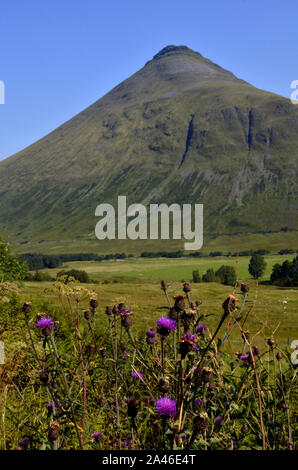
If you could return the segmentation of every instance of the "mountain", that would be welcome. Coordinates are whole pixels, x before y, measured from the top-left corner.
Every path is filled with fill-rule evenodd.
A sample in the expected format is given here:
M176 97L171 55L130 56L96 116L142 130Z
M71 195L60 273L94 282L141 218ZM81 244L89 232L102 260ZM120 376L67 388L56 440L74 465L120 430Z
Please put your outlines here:
M116 203L117 195L126 195L129 202L204 203L204 232L214 234L278 231L283 227L297 229L296 213L298 142L298 107L283 97L258 89L185 46L167 46L146 63L143 68L121 83L92 105L36 143L0 163L0 233L4 233L11 240L21 243L44 240L95 239L95 207L102 202Z

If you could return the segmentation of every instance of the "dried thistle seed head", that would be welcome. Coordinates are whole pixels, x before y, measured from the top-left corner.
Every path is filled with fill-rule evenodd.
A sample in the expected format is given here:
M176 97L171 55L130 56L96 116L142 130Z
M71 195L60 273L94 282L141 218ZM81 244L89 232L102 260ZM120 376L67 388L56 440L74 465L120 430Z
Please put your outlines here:
M178 320L178 313L176 309L175 308L171 308L169 312L169 313L168 317L177 322Z
M253 354L253 355L258 356L259 356L260 352L259 348L257 347L259 346L253 346L252 350Z
M115 315L118 315L119 314L119 310L118 305L114 305L112 309L112 313Z
M207 428L209 419L207 414L205 411L194 417L193 424L195 430L204 432Z
M98 300L97 296L92 296L90 300L90 307L94 309L96 309L98 306Z
M106 308L105 312L108 316L112 315L113 311L112 307L110 306L106 306Z
M241 292L246 293L248 292L250 288L249 289L249 284L247 283L241 283Z
M271 337L267 339L267 342L268 346L273 347L275 343L275 341L273 337Z
M183 311L180 318L181 318L181 321L184 327L184 330L187 331L189 330L191 326L195 323L196 317L196 313L192 310L186 310L188 311Z
M164 378L160 378L157 385L157 388L160 392L165 393L169 392L171 388L171 386L170 382L167 377L162 377Z
M187 282L186 281L183 285L183 290L186 294L187 293L191 291L191 287L189 283Z
M214 370L209 367L203 367L202 371L201 372L201 379L203 383L207 383L210 382L213 376Z
M91 314L89 310L85 310L83 311L84 317L87 321L90 320L91 316Z
M197 306L196 302L192 301L191 300L190 306L192 310L196 311L197 310Z
M31 302L24 302L22 309L22 310L26 315L30 313L32 309L32 306Z
M250 335L250 331L246 330L248 331L243 331L241 335L241 336L243 340L243 341L247 341L245 340L249 341Z
M226 315L227 315L233 312L236 308L236 301L238 301L238 300L234 295L230 294L229 294L225 301L223 302L222 306Z
M58 439L59 435L59 425L56 421L52 421L50 424L50 428L48 432L48 439L51 441L55 441Z
M128 315L124 315L122 316L121 317L121 325L125 328L129 328L132 324L132 320L130 316Z
M178 295L174 297L175 301L174 307L177 312L183 311L185 308L184 296L182 295Z
M127 413L130 418L134 418L136 417L138 412L138 408L139 402L136 400L132 398L128 398L126 402L127 402Z

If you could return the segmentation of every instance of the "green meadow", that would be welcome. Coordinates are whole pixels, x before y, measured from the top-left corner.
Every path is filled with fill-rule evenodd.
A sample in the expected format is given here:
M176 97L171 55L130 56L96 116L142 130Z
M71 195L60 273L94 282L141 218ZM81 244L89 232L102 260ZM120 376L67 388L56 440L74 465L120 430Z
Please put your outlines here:
M157 318L162 314L167 314L167 303L160 286L160 279L166 279L169 284L169 293L171 297L181 293L182 281L192 281L192 270L198 269L202 277L208 268L218 269L223 264L235 267L239 281L244 280L249 281L250 289L244 314L249 313L246 325L253 335L261 330L260 337L266 338L274 334L283 346L289 345L298 335L298 321L297 308L298 290L294 288L282 288L258 283L252 279L248 272L249 257L219 257L195 259L184 258L178 259L145 259L141 258L95 262L71 262L58 269L45 270L53 277L62 269L85 269L93 283L85 286L98 293L100 305L100 311L104 312L105 306L110 305L123 301L134 311L134 326L137 331L152 326ZM211 330L215 327L222 312L221 306L228 293L234 293L239 299L239 305L243 296L240 291L240 283L235 287L222 285L218 283L192 283L191 296L193 300L199 299L202 303L201 313L209 316L201 321L206 322ZM32 300L42 308L44 302L55 302L55 298L45 291L52 284L48 282L24 282L21 291L24 300ZM278 256L265 256L267 267L262 280L269 280L273 264L281 263L287 259L293 259L290 255ZM241 346L242 342L238 330L234 328L229 340L230 350L234 351ZM103 314L97 321L106 322L106 318Z

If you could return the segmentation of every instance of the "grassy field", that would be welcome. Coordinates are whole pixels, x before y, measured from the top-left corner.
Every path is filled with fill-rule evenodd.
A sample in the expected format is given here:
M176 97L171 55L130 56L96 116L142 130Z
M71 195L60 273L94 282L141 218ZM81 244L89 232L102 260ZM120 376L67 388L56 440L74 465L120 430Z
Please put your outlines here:
M65 264L63 268L76 269L85 270L91 279L102 282L104 281L133 282L138 281L151 282L155 280L167 279L173 281L188 281L192 280L192 274L193 270L198 270L201 276L205 273L207 269L212 268L216 271L222 264L234 267L238 278L243 280L251 277L248 271L250 257L207 257L202 259L194 258L188 258L174 259L160 258L156 259L140 258L120 260L115 260L99 262L94 261L70 262ZM267 265L262 280L268 280L274 264L278 263L281 264L287 259L292 260L294 256L288 255L272 255L265 257ZM62 268L56 269L45 270L54 277Z
M283 346L289 343L298 336L297 321L297 298L298 291L293 288L283 288L258 284L251 279L247 269L249 258L244 257L234 258L220 258L187 259L132 259L118 261L92 262L76 262L68 263L64 267L86 270L91 279L100 283L87 285L98 294L102 312L106 305L111 305L123 301L132 308L135 313L134 318L134 326L137 330L151 327L160 314L167 314L167 304L160 288L160 279L166 279L169 283L169 292L171 296L181 293L181 280L187 281L192 279L192 271L198 268L201 275L209 268L217 269L223 264L228 264L235 267L239 279L248 280L251 287L248 297L245 313L253 307L249 315L246 327L254 334L261 329L263 337L268 337L277 329L276 335ZM202 314L211 316L205 320L210 328L214 328L222 312L221 304L229 293L234 292L241 301L242 296L239 287L226 286L216 283L192 284L192 298L202 300ZM55 301L54 297L44 292L51 283L26 282L21 290L24 300L32 300L39 304L41 309L44 301ZM286 256L266 256L267 267L263 279L268 279L273 265L293 258ZM231 352L242 344L236 327L231 336L230 346ZM47 271L54 277L59 269ZM99 321L107 321L103 315Z

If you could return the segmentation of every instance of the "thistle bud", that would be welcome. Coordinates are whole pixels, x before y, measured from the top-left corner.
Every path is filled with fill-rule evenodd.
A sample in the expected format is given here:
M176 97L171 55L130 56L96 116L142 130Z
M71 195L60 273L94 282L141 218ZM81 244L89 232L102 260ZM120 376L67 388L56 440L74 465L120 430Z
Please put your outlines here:
M112 315L113 311L112 313L112 307L110 306L106 306L106 311L105 312L107 316L108 314L108 316Z
M98 300L97 296L93 296L92 298L91 296L90 303L90 307L94 309L96 309L98 306Z
M87 321L90 320L91 314L89 310L84 310L83 313L84 313L84 317Z
M249 289L249 284L247 283L242 283L241 286L241 291L242 293L246 293L248 292L250 288Z
M167 282L164 280L161 281L161 286L163 290L166 290L167 286Z
M127 401L127 413L129 417L133 419L137 416L138 410L138 401L132 398L128 398Z
M183 285L183 290L186 294L187 293L191 291L191 287L189 283L185 282Z
M272 348L274 346L275 342L274 338L270 337L272 338L268 338L267 342L268 346L270 346Z
M26 315L30 313L32 309L31 302L24 302L22 309L22 310L25 314Z
M177 312L183 311L185 308L184 296L180 295L179 295L175 297L174 296L175 302L174 307Z
M282 360L282 353L281 352L277 352L276 357L277 360L280 361Z

